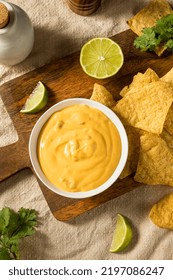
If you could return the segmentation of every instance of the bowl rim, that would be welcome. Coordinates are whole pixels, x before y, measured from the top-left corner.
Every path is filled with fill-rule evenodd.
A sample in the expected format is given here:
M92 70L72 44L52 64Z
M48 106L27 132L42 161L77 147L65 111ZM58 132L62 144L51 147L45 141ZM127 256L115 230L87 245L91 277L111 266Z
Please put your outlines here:
M97 195L101 193L107 189L117 180L123 169L126 163L128 154L128 140L126 132L124 127L121 121L115 113L110 109L104 105L96 101L84 98L69 98L55 104L42 114L35 124L31 132L29 140L29 155L32 166L36 175L43 184L46 187L55 193L68 198L74 198L79 199L91 197ZM104 113L113 123L116 127L119 133L121 141L122 150L120 159L118 164L115 170L109 179L100 186L92 190L87 191L83 192L68 192L61 189L51 183L44 174L39 164L37 156L37 145L38 137L42 128L46 122L52 114L63 109L63 108L71 106L78 104L83 104L97 109Z

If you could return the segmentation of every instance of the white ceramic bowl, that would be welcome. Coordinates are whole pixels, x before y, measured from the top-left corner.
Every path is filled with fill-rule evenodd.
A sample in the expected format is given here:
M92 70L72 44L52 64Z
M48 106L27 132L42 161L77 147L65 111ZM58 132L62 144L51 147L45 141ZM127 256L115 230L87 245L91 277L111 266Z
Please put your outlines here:
M75 199L91 197L98 194L104 191L110 187L117 179L121 173L125 165L127 159L128 151L128 142L126 132L120 120L115 113L105 106L100 103L88 99L80 98L73 98L71 99L67 99L56 104L46 111L39 119L36 123L31 133L29 141L29 153L31 162L35 172L38 177L44 185L54 192L60 195L70 198L77 198ZM42 171L39 164L37 156L37 142L39 134L42 128L45 123L53 113L63 109L64 108L76 104L84 104L95 108L99 110L105 114L114 124L118 130L121 139L122 149L121 157L117 167L111 177L103 184L95 189L89 191L83 192L67 192L60 189L52 184L46 177Z

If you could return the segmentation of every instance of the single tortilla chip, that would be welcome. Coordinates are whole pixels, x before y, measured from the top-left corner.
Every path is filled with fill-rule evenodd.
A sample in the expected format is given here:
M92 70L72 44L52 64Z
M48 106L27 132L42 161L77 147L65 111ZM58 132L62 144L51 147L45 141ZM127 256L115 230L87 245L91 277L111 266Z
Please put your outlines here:
M160 200L155 204L153 206L150 211L149 216L149 217L153 223L159 227L167 229L173 230L173 193L169 193L171 194L166 195Z
M158 75L155 72L155 71L150 68L148 68L145 72L144 74L140 73L140 72L136 74L133 78L133 79L132 83L128 86L126 86L121 90L120 95L123 97L129 92L132 90L132 91L136 89L137 90L147 84L156 81L160 80L159 79Z
M138 161L139 154L140 140L141 130L138 129L131 126L125 126L125 129L127 134L129 147L128 152L128 156L126 164L122 172L119 177L121 179L122 179L136 172Z
M173 101L172 88L170 84L162 81L156 81L146 85L139 89L135 91L131 91L122 98L116 105L112 110L119 116L123 122L140 129L157 134L161 134L166 117L169 109Z
M167 132L173 136L173 103L170 108L166 117L165 124L164 122L164 127L167 131Z
M158 184L173 186L173 155L169 148L167 144L161 137L154 134L145 132L140 138L140 148L139 159L136 173L134 179L138 182L139 182L150 185L160 185Z
M101 103L106 106L110 108L114 107L116 103L116 101L114 99L112 94L103 86L96 83L94 85L92 96L91 95L90 99L98 102Z
M160 80L173 84L173 66L170 71L165 74L165 75L160 78Z
M171 7L167 1L165 0L152 0L149 4L135 15L135 16L128 20L128 22L127 22L132 31L138 35L138 36L142 35L142 32L143 28L152 27L156 25L156 21L162 18L162 17L172 13L173 11ZM162 47L157 47L155 51L158 56L160 56L165 50L165 48L161 46Z
M151 0L148 5L136 14L135 16L128 20L128 24L133 32L137 34L138 36L142 35L142 29L148 27L153 27L156 23L157 20L173 12L171 7L169 4L166 0Z

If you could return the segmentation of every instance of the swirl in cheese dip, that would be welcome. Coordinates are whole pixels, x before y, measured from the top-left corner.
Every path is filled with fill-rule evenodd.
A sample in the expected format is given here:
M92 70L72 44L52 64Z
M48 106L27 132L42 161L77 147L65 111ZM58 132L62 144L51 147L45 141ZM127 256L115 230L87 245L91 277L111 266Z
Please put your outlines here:
M37 148L38 154L38 159L43 172L49 181L59 188L65 191L72 192L88 191L97 188L108 180L115 170L119 162L121 155L121 141L118 130L108 117L103 113L97 109L83 104L73 105L63 109L53 114L44 125L39 135Z

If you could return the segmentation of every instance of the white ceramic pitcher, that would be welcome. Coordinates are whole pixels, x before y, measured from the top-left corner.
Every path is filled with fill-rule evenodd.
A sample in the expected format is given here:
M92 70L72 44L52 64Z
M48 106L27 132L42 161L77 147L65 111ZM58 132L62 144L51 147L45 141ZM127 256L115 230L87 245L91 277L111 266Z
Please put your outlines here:
M14 65L19 63L23 61L30 53L33 47L34 39L34 32L32 24L26 12L19 7L15 5L5 1L0 1L0 3L4 4L6 7L8 11L9 20L5 27L0 28L0 64L5 65Z

